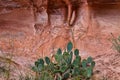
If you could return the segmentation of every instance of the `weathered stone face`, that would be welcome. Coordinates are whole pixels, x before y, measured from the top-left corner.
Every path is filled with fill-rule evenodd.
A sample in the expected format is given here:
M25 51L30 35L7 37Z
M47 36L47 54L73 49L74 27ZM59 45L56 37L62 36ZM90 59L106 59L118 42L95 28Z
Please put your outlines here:
M51 19L52 25L45 25L47 24L48 16L47 18L46 8L43 8L43 12L37 13L36 12L37 16L35 19L33 6L31 5L29 0L0 0L0 50L4 52L11 52L11 50L14 55L13 56L15 61L21 65L29 64L30 61L31 63L35 60L40 57L43 57L47 55L50 56L50 55L55 53L58 48L62 48L64 50L68 42L71 41L74 43L74 47L79 49L80 51L81 56L85 57L90 55L94 57L100 55L105 54L114 53L116 52L111 49L112 45L109 39L111 39L111 33L112 33L116 36L120 35L120 8L119 3L112 5L105 5L107 4L101 5L95 4L87 5L90 3L86 4L81 4L81 5L78 12L79 12L78 18L74 26L70 27L63 25L63 16L64 16L61 10L62 9L58 9L56 14L52 14ZM41 0L37 0L39 4ZM106 0L102 0L100 1L104 1ZM12 46L11 48L11 44L12 42Z
M18 46L22 49L23 49L22 45L25 45L29 52L26 51L25 55L27 53L36 55L36 53L40 53L39 55L43 54L48 55L46 54L51 54L52 49L60 47L65 49L65 45L69 40L73 41L73 37L75 41L75 47L80 49L82 51L80 52L87 53L83 55L88 55L89 53L92 55L97 55L97 53L102 53L107 50L104 49L109 49L110 51L110 43L107 39L111 37L110 34L111 33L115 34L116 36L119 35L119 30L120 22L119 24L120 18L119 20L120 12L120 7L118 4L110 5L87 5L81 4L81 6L79 10L79 15L75 25L71 28L67 29L66 30L66 26L62 25L63 23L63 15L61 10L57 10L59 14L53 14L51 18L52 25L50 26L46 26L47 22L47 15L46 10L43 9L43 11L39 13L37 13L37 18L34 18L34 11L33 7L29 7L33 5L31 5L29 0L1 0L0 3L0 32L1 30L0 34L2 38L7 39L10 35L19 41L18 37L22 38L24 37L23 41L21 41L21 44L22 46ZM36 3L41 3L41 0L37 0ZM61 41L59 44L59 40L61 40ZM22 51L20 55L22 56ZM73 32L71 32L71 29L72 29ZM25 41L29 41L28 43ZM2 49L2 44L1 47ZM61 43L61 47L60 45ZM109 44L109 48L108 46Z

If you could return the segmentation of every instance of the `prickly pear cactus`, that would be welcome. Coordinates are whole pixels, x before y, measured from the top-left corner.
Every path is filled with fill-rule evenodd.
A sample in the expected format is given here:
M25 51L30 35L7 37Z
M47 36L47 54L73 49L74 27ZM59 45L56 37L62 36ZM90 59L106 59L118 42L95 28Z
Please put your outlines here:
M47 58L46 56L43 60L42 58L37 60L35 63L35 66L33 66L32 70L37 73L39 73L39 74L40 80L89 80L91 78L95 64L95 63L92 58L93 57L89 57L86 59L81 60L81 55L80 57L79 50L77 49L73 50L73 46L72 42L69 42L67 46L65 47L67 47L66 50L62 51L60 48L58 49L56 54L54 55L55 61L56 62L51 61L48 56ZM38 80L39 80L39 78L37 78ZM74 55L74 59L73 57Z

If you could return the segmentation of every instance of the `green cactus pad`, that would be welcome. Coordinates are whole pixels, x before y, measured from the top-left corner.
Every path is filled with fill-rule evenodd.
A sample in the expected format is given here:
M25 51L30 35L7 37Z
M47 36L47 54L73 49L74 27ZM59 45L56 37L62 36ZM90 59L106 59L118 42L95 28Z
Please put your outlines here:
M50 64L50 60L49 57L45 57L45 60L46 64Z
M95 65L95 61L92 61L91 65L92 69Z
M60 48L57 50L57 54L62 54L62 50Z
M76 49L74 51L75 56L78 56L79 55L79 51L80 50Z
M42 71L42 70L44 67L44 65L40 64L38 66L38 70L41 71Z
M93 61L92 57L88 57L87 59L87 63L91 63Z
M44 60L42 59L38 59L38 63L44 65Z
M69 42L67 46L67 51L70 52L72 50L73 46L72 42Z
M69 73L65 73L63 77L64 80L67 80L69 78L70 74Z
M82 62L82 67L85 68L87 67L87 60L85 58Z
M88 78L91 77L92 73L92 69L93 68L89 67L87 69L87 76Z

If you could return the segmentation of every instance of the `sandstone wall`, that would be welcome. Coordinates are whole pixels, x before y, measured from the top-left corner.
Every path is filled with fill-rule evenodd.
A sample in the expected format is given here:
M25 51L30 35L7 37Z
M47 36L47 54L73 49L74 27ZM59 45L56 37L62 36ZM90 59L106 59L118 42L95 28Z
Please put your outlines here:
M29 62L35 60L40 57L45 57L43 56L49 55L49 56L54 53L55 53L58 48L62 48L64 51L66 43L70 41L74 42L74 47L79 49L82 56L85 57L90 55L94 57L100 55L104 54L115 53L115 51L113 51L111 47L112 47L111 42L108 40L111 39L111 33L112 33L116 36L120 35L120 8L119 3L115 4L107 4L109 5L103 4L89 4L91 5L85 4L81 4L80 8L79 9L79 16L74 26L70 27L63 25L63 14L61 10L61 9L56 10L59 12L53 14L51 20L52 24L51 26L49 25L48 27L47 22L48 18L47 16L46 9L42 8L42 10L40 13L36 13L37 17L35 19L33 6L29 3L29 0L0 0L0 46L1 52L5 52L0 55L9 54L9 52L12 52L13 56L14 56L13 59L20 64L24 65Z

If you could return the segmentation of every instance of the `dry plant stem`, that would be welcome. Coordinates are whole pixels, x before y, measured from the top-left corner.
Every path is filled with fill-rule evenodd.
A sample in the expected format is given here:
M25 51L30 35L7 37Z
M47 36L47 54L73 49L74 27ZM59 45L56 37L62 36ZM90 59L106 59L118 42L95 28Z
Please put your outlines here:
M74 36L74 29L71 28L70 30L71 32L73 44L73 49L75 49L76 48Z

